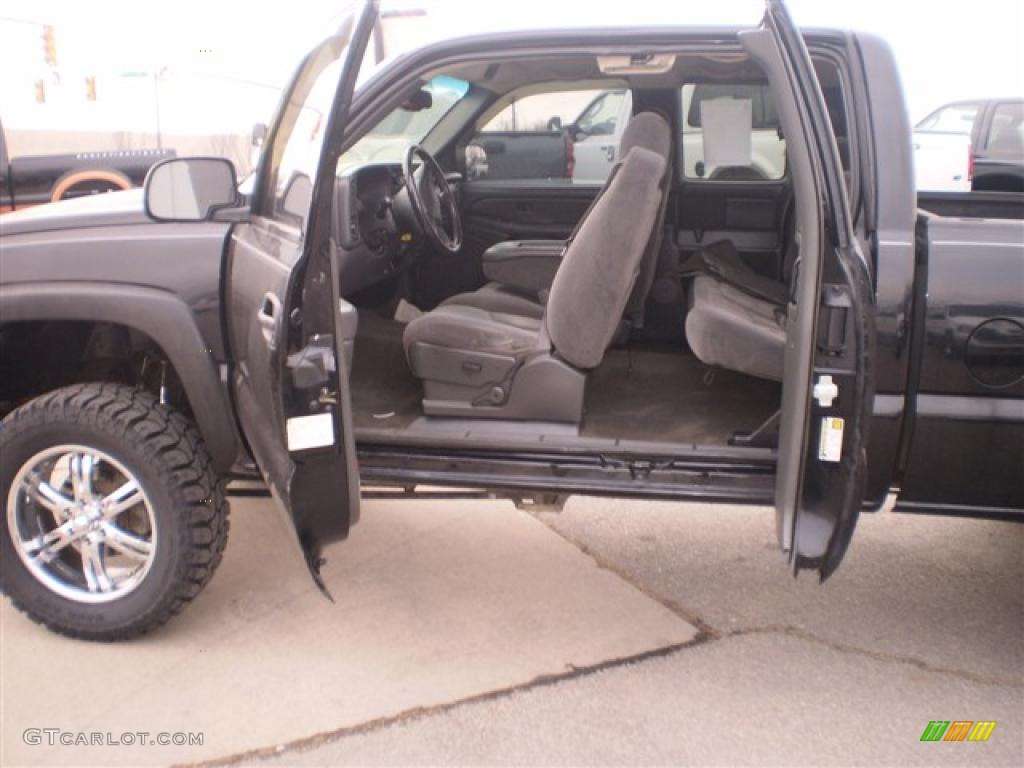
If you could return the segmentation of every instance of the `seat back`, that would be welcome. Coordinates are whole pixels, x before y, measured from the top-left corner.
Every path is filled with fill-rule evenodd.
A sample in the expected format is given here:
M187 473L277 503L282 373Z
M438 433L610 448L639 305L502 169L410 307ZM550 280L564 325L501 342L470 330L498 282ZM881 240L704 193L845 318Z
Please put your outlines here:
M664 232L664 223L673 164L671 129L667 120L663 115L655 112L642 112L632 118L623 133L619 148L620 158L624 158L633 147L638 146L655 152L666 159L665 168L661 178L663 194L653 229L642 259L638 276L625 308L624 319L630 328L643 328L647 299L654 281Z
M562 358L577 368L588 369L599 365L617 329L649 244L665 191L662 183L668 156L634 145L615 168L603 192L586 215L567 248L552 285L545 313L545 327L553 347Z

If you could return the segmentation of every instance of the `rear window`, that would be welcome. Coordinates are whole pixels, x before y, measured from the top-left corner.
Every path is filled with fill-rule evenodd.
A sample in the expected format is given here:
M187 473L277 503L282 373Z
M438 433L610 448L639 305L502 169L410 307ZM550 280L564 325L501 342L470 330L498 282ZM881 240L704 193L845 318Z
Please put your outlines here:
M785 140L780 136L778 117L767 84L751 83L689 83L682 86L683 130L681 151L685 178L713 180L777 181L785 176Z

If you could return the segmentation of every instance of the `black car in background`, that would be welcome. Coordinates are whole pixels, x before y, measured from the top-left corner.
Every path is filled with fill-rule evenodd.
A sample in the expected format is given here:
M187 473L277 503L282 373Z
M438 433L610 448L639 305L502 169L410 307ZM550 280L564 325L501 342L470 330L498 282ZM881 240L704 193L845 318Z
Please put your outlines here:
M150 167L156 163L176 156L175 149L141 149L60 153L11 157L2 126L0 122L0 214L15 210L56 201L141 186Z
M1007 99L982 101L973 126L971 137L970 173L972 191L985 191L1024 192L1024 99Z

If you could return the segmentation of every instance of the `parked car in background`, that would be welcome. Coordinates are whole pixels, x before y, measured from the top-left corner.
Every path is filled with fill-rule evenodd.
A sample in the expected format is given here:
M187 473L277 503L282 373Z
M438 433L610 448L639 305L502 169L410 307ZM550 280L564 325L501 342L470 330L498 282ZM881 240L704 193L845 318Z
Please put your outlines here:
M918 189L938 191L966 191L970 189L970 172L971 133L977 116L984 101L966 101L947 104L935 110L916 125L913 132L913 146L916 184Z
M1024 192L1024 99L987 101L975 122L975 129L972 135L972 160L971 188L976 191Z
M918 189L933 191L1024 191L1024 99L979 99L949 103L935 110L916 125L913 134L915 173Z
M176 156L174 149L148 149L104 151L10 157L2 125L0 123L0 214L35 205L94 194L127 189L141 185L150 167L159 161Z
M597 90L572 122L565 123L557 116L547 116L539 130L527 123L518 130L492 130L486 124L466 148L467 177L475 179L488 177L499 179L566 178L577 184L600 184L606 180L612 168L619 161L621 136L633 111L633 98L629 88ZM785 172L785 145L779 134L778 119L767 96L767 84L689 83L682 90L682 153L685 177L690 178L781 179ZM750 164L739 165L710 161L704 156L702 106L715 99L751 101ZM534 94L528 94L520 103L525 104ZM500 120L500 113L489 125ZM519 108L529 113L529 106Z
M767 96L767 84L743 84L689 83L682 89L682 153L685 178L693 179L712 178L781 179L785 172L785 146L778 133L778 119ZM575 167L572 177L575 183L602 183L618 159L621 135L633 110L633 100L629 90L604 91L592 101L569 128L574 134ZM750 164L741 166L707 161L704 155L702 105L715 99L746 100L751 101Z

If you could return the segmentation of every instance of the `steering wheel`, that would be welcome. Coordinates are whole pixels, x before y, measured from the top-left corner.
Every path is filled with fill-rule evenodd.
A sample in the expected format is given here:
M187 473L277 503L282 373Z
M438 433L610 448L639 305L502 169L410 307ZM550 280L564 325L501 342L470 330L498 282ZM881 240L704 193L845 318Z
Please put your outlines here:
M433 245L450 254L458 252L462 244L462 225L455 197L447 182L444 172L430 153L418 145L413 145L407 151L403 168L405 183L413 211L421 229ZM414 171L414 163L419 158L420 164Z

